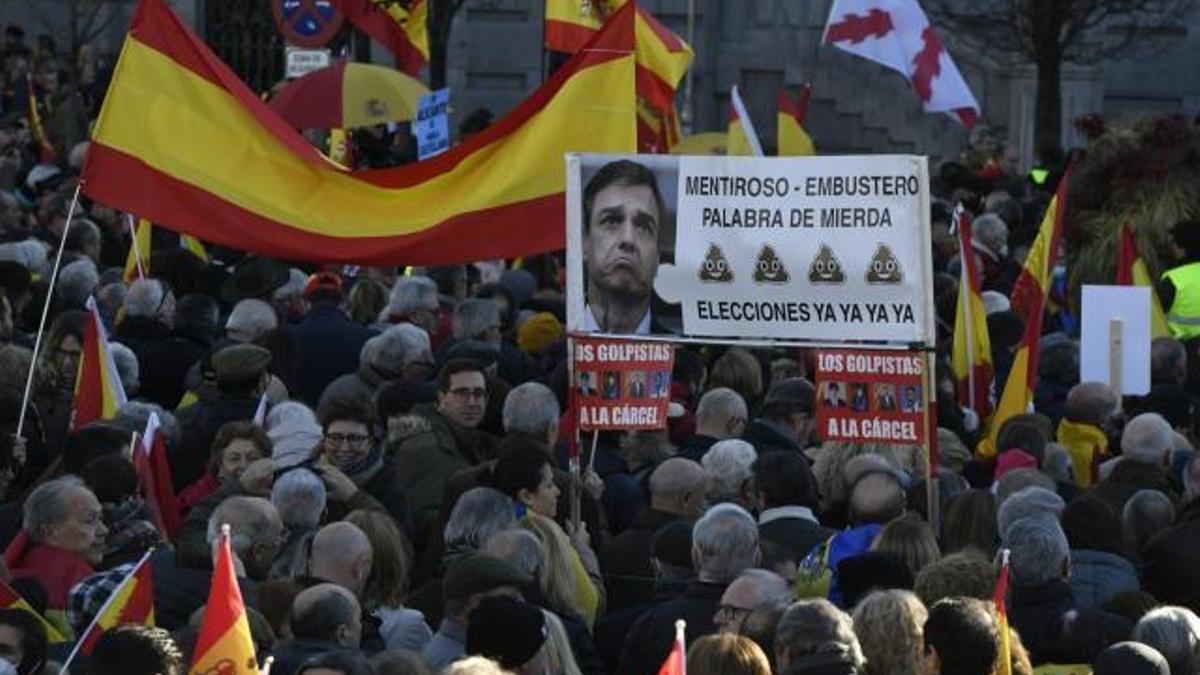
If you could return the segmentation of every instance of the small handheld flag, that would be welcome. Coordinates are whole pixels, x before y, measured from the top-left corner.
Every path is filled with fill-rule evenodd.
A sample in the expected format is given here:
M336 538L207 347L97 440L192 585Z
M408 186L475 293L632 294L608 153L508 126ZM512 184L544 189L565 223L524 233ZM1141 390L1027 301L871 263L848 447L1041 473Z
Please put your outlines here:
M670 652L656 675L686 675L686 647L685 640L686 622L678 619L675 623L676 635Z
M52 645L66 643L68 639L63 633L38 612L7 583L0 581L0 607L25 611L34 617L45 629L48 643Z
M153 627L155 623L154 614L154 595L151 566L149 562L154 549L147 551L129 573L111 593L78 641L62 667L64 673L77 654L90 655L101 636L108 630L120 625L135 624Z
M756 131L738 91L738 87L734 85L731 90L730 97L730 115L727 132L727 155L734 156L763 156L763 151Z
M997 615L1000 641L1000 653L998 659L997 675L1012 675L1010 635L1006 609L1006 599L1009 571L1009 549L1004 549L1001 553L1002 563L999 577L995 589L993 599Z
M230 526L222 525L214 571L201 627L194 650L194 657L189 675L206 675L210 673L220 673L224 675L260 675L245 608L237 581L230 544Z
M126 395L108 345L108 339L94 297L89 297L86 304L88 315L74 390L74 403L70 421L70 429L74 431L95 420L113 418L120 406L126 404Z

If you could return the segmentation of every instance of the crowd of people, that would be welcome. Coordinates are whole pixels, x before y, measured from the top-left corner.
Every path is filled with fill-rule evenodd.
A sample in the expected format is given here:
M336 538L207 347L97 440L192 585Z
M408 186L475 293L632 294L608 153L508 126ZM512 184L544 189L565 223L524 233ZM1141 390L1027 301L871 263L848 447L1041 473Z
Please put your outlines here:
M206 261L161 228L144 257L145 275L125 280L130 229L122 213L84 198L71 204L87 143L69 137L57 164L44 161L23 117L12 126L15 186L0 193L0 575L28 604L0 610L0 674L53 675L78 636L147 551L154 587L154 625L113 626L70 671L101 675L186 673L204 615L221 527L226 525L257 654L275 675L517 674L522 675L654 675L669 656L682 618L691 675L989 675L993 673L1074 672L1120 675L1200 673L1200 465L1193 447L1200 364L1188 311L1199 299L1200 222L1174 228L1179 265L1160 289L1180 336L1153 341L1151 393L1123 399L1105 383L1079 381L1077 325L1064 299L1045 323L1034 410L1008 419L999 430L994 458L975 451L987 421L957 404L957 383L948 366L960 256L949 228L949 204L963 202L976 209L974 254L980 263L999 392L1026 322L1007 301L1048 197L1022 177L947 164L939 174L932 216L940 354L937 467L922 447L822 442L814 424L813 351L695 344L676 347L668 427L660 431L606 431L575 444L561 254L432 268L367 268L298 265L214 247ZM101 315L126 401L110 419L74 424L73 401L92 297ZM131 452L152 413L163 427L179 524L167 531L142 493ZM1003 557L1008 559L1007 636L993 599ZM48 96L66 74L42 65L34 91ZM929 514L930 481L935 481L939 519ZM9 32L9 62L25 55ZM586 470L572 472L572 445Z

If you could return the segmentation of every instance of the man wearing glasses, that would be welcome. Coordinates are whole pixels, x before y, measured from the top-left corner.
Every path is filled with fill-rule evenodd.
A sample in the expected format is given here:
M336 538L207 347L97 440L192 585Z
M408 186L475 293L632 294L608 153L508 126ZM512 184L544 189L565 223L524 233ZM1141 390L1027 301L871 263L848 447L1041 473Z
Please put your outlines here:
M412 524L409 518L407 496L398 478L395 463L384 454L376 436L377 419L374 406L369 399L355 396L340 396L323 401L317 413L325 433L320 447L325 459L338 471L331 471L328 465L317 463L312 468L326 484L331 505L335 505L339 512L347 513L356 508L381 508L391 515L406 532L412 533Z
M436 379L438 391L436 404L427 410L416 409L430 422L431 429L408 438L396 450L397 475L408 494L410 509L419 538L437 524L443 488L448 478L457 472L477 464L487 457L481 456L481 445L489 439L485 434L476 431L483 419L486 410L488 394L484 373L478 362L468 359L452 359L443 366Z

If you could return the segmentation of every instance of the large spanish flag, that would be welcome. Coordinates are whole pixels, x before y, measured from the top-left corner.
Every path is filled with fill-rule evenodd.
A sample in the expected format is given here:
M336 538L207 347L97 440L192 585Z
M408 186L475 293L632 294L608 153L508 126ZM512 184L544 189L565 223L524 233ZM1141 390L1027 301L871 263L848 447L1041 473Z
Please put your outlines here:
M785 91L780 91L778 103L777 124L777 156L811 156L816 154L815 146L804 126L808 110L811 93L809 86L805 85L800 91L794 102Z
M122 625L133 624L155 627L154 606L154 592L150 559L153 549L146 552L109 596L85 631L64 663L64 668L71 663L77 654L90 655L101 636L110 629Z
M986 420L991 412L990 393L993 374L990 340L981 293L981 282L972 245L971 218L961 204L954 211L954 222L959 238L961 265L959 292L953 336L952 359L953 369L957 378L960 404L974 410L981 421Z
M1116 281L1118 285L1143 286L1151 288L1151 333L1154 338L1171 336L1164 311L1157 295L1146 264L1139 251L1134 233L1127 222L1122 228L1118 248Z
M52 645L65 643L69 641L58 628L39 613L19 594L7 583L0 581L0 607L25 611L35 618L45 629L48 643Z
M76 430L95 420L112 419L116 415L118 408L126 402L126 393L120 380L108 344L106 333L93 296L88 298L87 305L88 315L74 390L74 401L70 422L70 430Z
M395 56L398 68L404 72L415 77L429 59L430 50L427 25L429 0L411 0L407 7L401 1L381 2L377 0L331 0L333 6L344 14L349 22L385 47Z
M211 672L223 675L259 675L254 646L243 601L232 561L229 525L223 525L218 545L218 552L202 623L194 649L190 675L206 675Z
M96 200L216 244L288 259L379 265L442 265L482 259L513 258L564 247L565 152L634 152L636 145L636 106L634 98L634 9L623 9L535 93L511 113L465 143L431 159L392 169L354 172L332 163L248 89L161 0L141 0L98 120L83 175L85 191Z
M1027 412L1038 379L1039 343L1041 337L1043 317L1063 227L1063 220L1066 209L1066 195L1071 172L1069 167L1061 180L1040 226L1039 232L1027 255L1025 264L1015 286L1010 300L1012 310L1022 315L1025 321L1025 329L1016 351L1012 366L985 438L979 444L979 453L986 458L996 455L996 440L1003 423L1013 416Z

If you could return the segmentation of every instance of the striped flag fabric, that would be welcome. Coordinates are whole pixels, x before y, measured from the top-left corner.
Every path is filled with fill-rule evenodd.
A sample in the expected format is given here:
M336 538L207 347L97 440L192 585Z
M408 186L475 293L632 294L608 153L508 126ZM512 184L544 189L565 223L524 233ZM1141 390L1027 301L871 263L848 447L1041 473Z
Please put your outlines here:
M1066 198L1071 172L1069 167L1060 182L1040 225L1039 232L1027 255L1024 266L1018 278L1010 299L1011 309L1024 317L1026 322L1021 340L1018 344L1012 366L986 436L979 444L979 454L985 457L995 457L997 436L1001 427L1010 417L1027 412L1038 378L1039 346L1042 330L1042 322L1061 235L1066 207Z
M218 546L218 552L202 623L194 649L190 675L207 675L214 672L223 675L259 675L254 645L252 640L245 607L236 578L230 545L230 527L223 524Z
M200 240L190 235L184 234L180 234L180 247L191 252L206 264L211 260L205 246Z
M266 430L266 418L268 405L267 394L264 392L260 397L254 414L251 422L257 427Z
M73 431L95 420L111 419L116 415L118 408L126 402L126 393L120 380L108 344L108 339L94 297L89 297L86 305L88 316L74 390L74 400L69 429Z
M154 591L150 558L155 549L151 549L146 552L109 596L80 638L64 663L64 671L77 655L89 656L100 638L107 631L117 626L129 624L135 624L151 627L155 626L154 605Z
M952 353L952 366L958 380L959 404L975 411L980 420L986 420L991 412L990 394L993 374L990 340L981 292L981 280L972 246L972 223L970 215L960 203L954 211L953 224L959 239L961 266L958 301L954 327Z
M397 68L409 75L416 77L429 59L430 51L428 33L428 0L412 0L408 3L373 0L330 0L333 6L344 14L349 22L389 50L395 56Z
M666 659L658 671L657 675L686 675L686 646L685 639L686 623L682 620L677 620L675 625L676 633L671 650Z
M1153 338L1172 336L1158 295L1153 290L1154 285L1146 264L1139 251L1135 236L1129 224L1125 223L1122 228L1118 248L1116 280L1117 285L1136 286L1143 286L1151 288L1151 334Z
M780 91L778 101L777 124L777 156L812 156L817 154L814 144L804 125L806 120L811 94L811 88L807 84L800 89L796 100L791 99L786 90Z
M0 606L9 609L15 609L27 612L33 616L45 629L48 643L52 645L65 643L69 641L67 637L58 628L39 613L18 593L7 583L0 581Z
M146 279L150 278L149 255L151 247L152 229L150 222L144 219L138 219L136 226L131 215L127 220L131 234L131 244L124 267L123 279L127 284L139 279Z
M734 85L731 90L729 120L727 130L726 154L730 156L763 156L763 151L755 129L738 91L738 87Z
M39 161L46 164L52 164L57 161L56 154L47 134L38 108L38 101L32 73L27 73L26 78L28 105L28 119L33 140L38 149Z
M999 646L998 666L996 671L997 675L1012 675L1011 640L1006 605L1006 598L1009 574L1009 550L1005 548L1002 552L1002 563L997 583L994 590L993 601L998 620Z
M149 415L145 430L134 449L133 462L147 506L156 525L165 537L169 538L174 535L182 521L171 476L170 464L165 445L165 436L159 416L155 411Z
M543 85L505 117L463 143L429 160L394 168L354 171L334 164L264 103L160 0L141 0L108 90L83 171L84 190L91 198L212 243L283 259L371 265L446 265L484 259L513 258L565 247L565 176L561 159L566 152L630 153L636 150L634 7L624 7Z
M579 51L612 14L625 4L626 0L545 0L544 46L550 50L565 53L574 53Z

